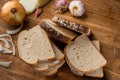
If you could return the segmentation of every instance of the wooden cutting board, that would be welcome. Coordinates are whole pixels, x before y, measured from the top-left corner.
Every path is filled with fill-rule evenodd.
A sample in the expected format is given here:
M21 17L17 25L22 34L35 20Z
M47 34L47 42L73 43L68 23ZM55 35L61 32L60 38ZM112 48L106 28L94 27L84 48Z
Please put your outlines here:
M25 20L24 29L29 29L38 24L40 20L44 18L48 18L50 19L54 16L60 16L71 20L77 23L83 24L84 25L88 27L92 30L93 34L91 37L93 39L97 39L100 41L101 45L101 52L108 62L104 70L105 75L103 79L92 78L88 77L80 77L73 74L71 72L69 68L66 63L62 68L59 69L59 70L57 74L51 77L41 77L39 73L33 69L30 65L27 64L19 58L17 50L16 52L16 56L0 54L0 60L2 59L7 60L11 60L13 61L12 65L8 68L3 68L5 67L0 66L0 80L120 80L120 0L81 0L85 3L86 11L86 12L84 16L80 18L75 18L70 15L70 12L67 12L63 14L59 15L60 14L55 14L54 11L55 9L54 0L52 0L43 8L44 10L44 11L40 17L36 19L34 13L28 16L27 17ZM0 34L5 33L6 33L5 24L0 17ZM0 8L1 10L2 5L9 0L0 0ZM14 35L12 35L13 39L16 45L17 36L18 34Z

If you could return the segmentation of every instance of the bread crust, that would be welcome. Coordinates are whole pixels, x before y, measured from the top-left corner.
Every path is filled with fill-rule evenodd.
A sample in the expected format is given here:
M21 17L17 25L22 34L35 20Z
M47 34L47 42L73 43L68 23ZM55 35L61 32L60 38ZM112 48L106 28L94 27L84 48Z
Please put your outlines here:
M83 33L87 35L90 35L91 34L91 30L87 27L84 26L80 24L75 23L71 21L60 17L54 16L52 20L54 20L52 21L61 26L69 29L75 31L79 33Z
M48 22L47 24L45 19L43 19L42 21L41 19L39 26L40 24L40 28L41 26L49 35L51 37L57 40L62 42L67 43L72 42L70 41L77 37L77 34L72 32L70 33L73 33L74 36L71 38L72 37L68 37L64 35L52 28L49 24ZM54 25L52 26L56 26L58 25Z
M73 73L79 76L83 76L85 73L81 71L76 69L70 62L67 57L65 53L65 59L68 65Z
M57 73L58 69L66 62L64 61L62 61L57 64L55 65L50 65L49 69L46 70L41 72L40 70L39 73L43 76L52 76Z
M88 72L85 73L86 77L87 76L98 78L102 78L104 76L103 72L103 68L98 68L98 69ZM92 75L90 74L95 73L95 71L98 71L102 74L100 75Z

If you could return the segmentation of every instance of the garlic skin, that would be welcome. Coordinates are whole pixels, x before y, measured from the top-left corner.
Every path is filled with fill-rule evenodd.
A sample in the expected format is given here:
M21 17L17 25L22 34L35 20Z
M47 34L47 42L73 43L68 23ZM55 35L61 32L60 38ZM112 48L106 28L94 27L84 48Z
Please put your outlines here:
M55 13L60 13L60 14L67 11L69 6L69 3L71 3L67 0L56 0L55 5L56 5L56 9Z
M56 0L56 3L55 4L57 9L62 8L60 7L64 6L68 7L69 6L69 2L66 0Z
M69 8L69 9L72 15L76 17L80 17L85 13L85 9L84 5L81 0L74 0L70 3Z

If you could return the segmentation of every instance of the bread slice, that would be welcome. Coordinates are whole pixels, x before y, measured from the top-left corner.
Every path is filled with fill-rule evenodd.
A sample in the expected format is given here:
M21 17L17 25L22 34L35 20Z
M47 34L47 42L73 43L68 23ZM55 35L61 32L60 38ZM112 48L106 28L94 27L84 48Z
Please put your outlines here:
M58 69L65 63L64 56L64 55L56 46L52 41L52 44L54 51L56 55L56 60L52 62L47 63L46 65L48 65L48 69L44 70L46 69L42 70L40 68L36 68L37 72L38 70L39 72L42 76L51 76L57 73ZM43 66L44 66L44 65L43 64Z
M54 16L52 20L54 20L52 21L59 25L66 28L74 31L79 33L83 33L87 35L90 35L91 34L91 30L87 27L83 26L83 25L72 22L66 19L60 17Z
M96 49L100 52L100 42L97 40L92 40L92 43Z
M51 43L56 57L56 60L63 61L64 61L64 55L62 51L52 42Z
M85 73L90 71L95 70L101 67L105 66L106 62L106 61L102 55L100 53L94 46L85 34L82 34L82 35L75 39L75 41L70 43L70 45L69 43L65 49L65 54L68 61L66 61L70 63L68 63L69 67L70 65L77 71L79 71Z
M69 66L71 71L75 74L79 76L83 76L85 73L80 70L76 69L69 61L67 57L65 57L66 61Z
M103 68L98 68L98 69L90 71L91 72L86 72L85 75L88 76L93 77L102 78L104 76L103 72Z
M47 71L48 70L50 66L55 66L56 64L60 64L59 63L64 61L64 54L60 51L62 50L58 49L58 47L52 42L51 41L53 49L56 57L55 61L51 62L51 61L42 62L38 64L39 65L34 68L39 71L40 71L44 72L42 71Z
M41 72L41 75L44 76L52 76L57 73L58 69L66 62L64 61L62 61L57 64L53 66L50 66L49 69L43 72Z
M86 76L97 77L102 78L104 74L103 73L103 68L98 68L98 69L90 71L85 73ZM98 51L100 51L100 44L98 40L93 40L92 42L94 46L95 46Z
M18 36L17 44L18 48L19 55L21 59L30 64L37 64L37 62L42 61L40 62L47 60L53 60L55 59L55 55L50 41L48 37L46 32L40 27L38 25L36 26L31 29L27 31L27 30L22 31Z
M62 42L67 43L68 43L72 40L78 36L77 34L63 27L61 27L52 22L52 21L48 19L44 19L42 20L41 20L39 25L49 34L50 34L51 37Z

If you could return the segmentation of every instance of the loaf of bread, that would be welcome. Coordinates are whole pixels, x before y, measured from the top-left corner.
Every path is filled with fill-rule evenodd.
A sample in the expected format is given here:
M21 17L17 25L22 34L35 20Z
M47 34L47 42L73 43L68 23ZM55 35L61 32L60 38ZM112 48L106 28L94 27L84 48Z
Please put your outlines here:
M47 19L43 19L42 21L41 19L39 26L40 24L40 28L41 27L53 38L60 41L65 43L69 43L70 41L77 37L77 34L63 27L61 27L52 22L51 20Z
M100 53L94 46L92 43L85 34L84 34L80 35L80 36L76 38L74 42L72 42L66 46L65 50L66 60L71 69L72 72L76 74L81 76L85 75L85 73L96 70L97 69L101 68L106 65L106 61L107 62L105 59Z
M21 32L18 36L17 44L18 48L19 55L21 59L25 61L26 63L33 64L38 64L36 63L40 61L40 62L48 60L53 60L55 59L55 55L50 41L46 32L40 27L39 26L38 24L37 26L36 26L29 30L25 30Z
M52 21L53 19L53 23L54 22L60 26L64 27L71 30L75 31L79 33L83 33L87 35L90 35L91 34L91 30L88 28L84 26L70 21L62 18L60 17L55 17L57 16L53 17Z

